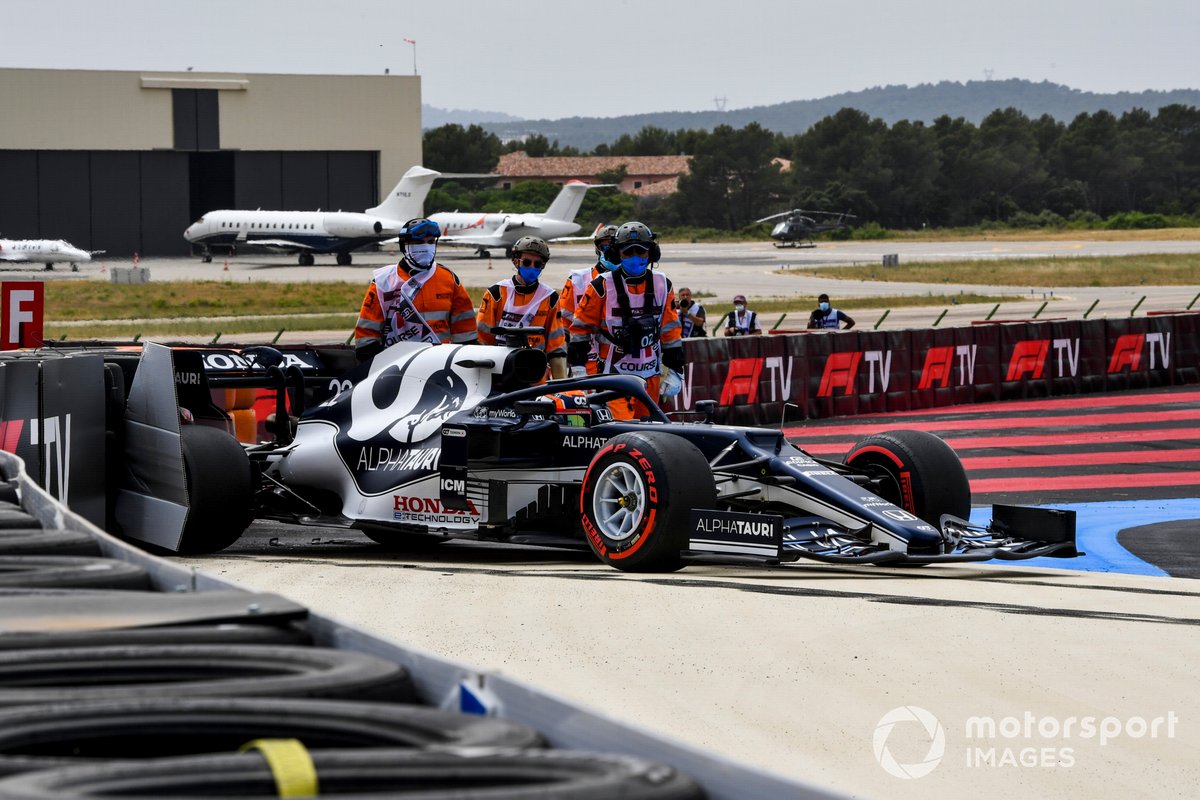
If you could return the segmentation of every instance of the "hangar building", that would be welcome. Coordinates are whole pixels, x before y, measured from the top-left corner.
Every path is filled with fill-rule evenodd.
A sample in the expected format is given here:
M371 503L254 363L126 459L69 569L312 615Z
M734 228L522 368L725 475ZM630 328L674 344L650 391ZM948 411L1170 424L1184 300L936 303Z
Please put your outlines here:
M420 77L391 75L358 76L0 69L0 237L65 239L83 249L104 250L112 257L129 257L133 254L187 254L183 230L204 212L221 208L360 211L378 204L408 168L421 163Z

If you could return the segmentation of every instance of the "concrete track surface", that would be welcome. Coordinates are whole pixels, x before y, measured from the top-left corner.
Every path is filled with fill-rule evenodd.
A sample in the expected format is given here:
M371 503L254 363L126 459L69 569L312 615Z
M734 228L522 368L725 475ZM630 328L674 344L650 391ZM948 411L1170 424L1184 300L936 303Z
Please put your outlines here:
M599 711L784 775L857 796L931 798L1040 796L1069 797L1193 796L1200 779L1200 696L1194 691L1194 666L1200 658L1200 581L985 565L901 570L805 565L779 568L692 566L672 575L629 576L601 566L585 553L451 543L422 555L387 554L354 533L259 525L240 544L220 555L185 562L250 588L273 591L386 637L525 680ZM889 775L875 754L877 730L890 711L914 706L931 713L941 727L944 749L937 768L918 780ZM936 756L937 734L912 720L897 724L882 742L888 753L912 771ZM1086 717L1122 726L1119 737L1080 736ZM990 719L1000 728L988 733L970 718ZM1140 727L1159 718L1156 738Z

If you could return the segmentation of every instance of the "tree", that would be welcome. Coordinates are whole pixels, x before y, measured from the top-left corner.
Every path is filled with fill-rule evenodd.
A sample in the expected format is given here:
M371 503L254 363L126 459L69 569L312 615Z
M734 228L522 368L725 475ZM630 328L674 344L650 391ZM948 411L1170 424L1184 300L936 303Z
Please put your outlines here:
M941 164L934 133L921 122L912 123L902 121L896 123L884 137L883 148L884 158L891 176L891 185L885 197L880 200L880 221L892 226L916 228L927 222L934 199Z
M1014 107L992 112L984 119L979 128L979 134L968 154L969 168L972 174L975 196L994 220L1005 219L1018 209L1037 214L1042 209L1042 198L1048 173L1045 159L1041 153L1028 117Z
M488 173L494 170L502 150L501 142L495 134L487 132L479 125L472 125L467 128L457 124L449 124L427 131L423 138L424 164L428 168L444 172L477 173Z
M776 206L784 186L778 164L774 162L774 136L755 122L738 131L727 125L719 126L699 144L691 159L689 173L680 178L676 209L692 225L733 229L743 227Z

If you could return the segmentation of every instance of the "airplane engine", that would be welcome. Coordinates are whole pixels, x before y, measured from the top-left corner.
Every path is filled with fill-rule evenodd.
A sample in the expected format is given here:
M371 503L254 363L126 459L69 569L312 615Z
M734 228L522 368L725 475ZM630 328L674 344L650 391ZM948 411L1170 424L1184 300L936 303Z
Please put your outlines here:
M349 239L374 237L385 234L389 226L380 219L361 214L353 213L336 212L323 215L323 224L327 233L336 237Z

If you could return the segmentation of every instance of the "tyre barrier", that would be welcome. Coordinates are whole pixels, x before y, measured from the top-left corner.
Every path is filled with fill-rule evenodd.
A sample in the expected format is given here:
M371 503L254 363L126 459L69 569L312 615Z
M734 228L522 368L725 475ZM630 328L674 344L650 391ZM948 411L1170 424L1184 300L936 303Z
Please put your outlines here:
M545 746L539 733L527 726L494 718L474 716L411 705L324 700L263 698L169 698L31 706L0 711L0 775L129 758L155 758L235 752L252 739L297 739L308 749L383 748L416 749L482 747L527 749Z
M95 538L83 532L59 529L23 528L0 529L0 555L55 555L100 556L102 551Z
M15 528L31 528L40 527L37 519L12 502L0 502L0 530Z
M412 680L400 664L359 652L326 648L253 645L132 645L54 649L0 651L0 706L159 696L192 697L316 697L405 703L416 701Z
M488 800L566 799L577 800L608 800L617 797L633 800L690 800L706 796L696 783L674 769L635 758L563 751L469 749L454 753L404 750L313 750L310 765L304 764L308 788L292 794L279 791L287 779L258 753L154 759L68 767L19 774L0 780L0 800L112 797L184 797L205 798L295 796L351 797L419 797L423 799Z
M0 633L0 650L93 647L97 646L175 644L247 644L303 646L313 644L312 635L302 628L291 626L232 624L210 625L177 625L153 628L126 628L63 632L59 633L29 632Z
M116 559L92 557L30 555L0 555L0 587L73 588L89 588L135 590L147 590L151 588L150 576L142 567Z

